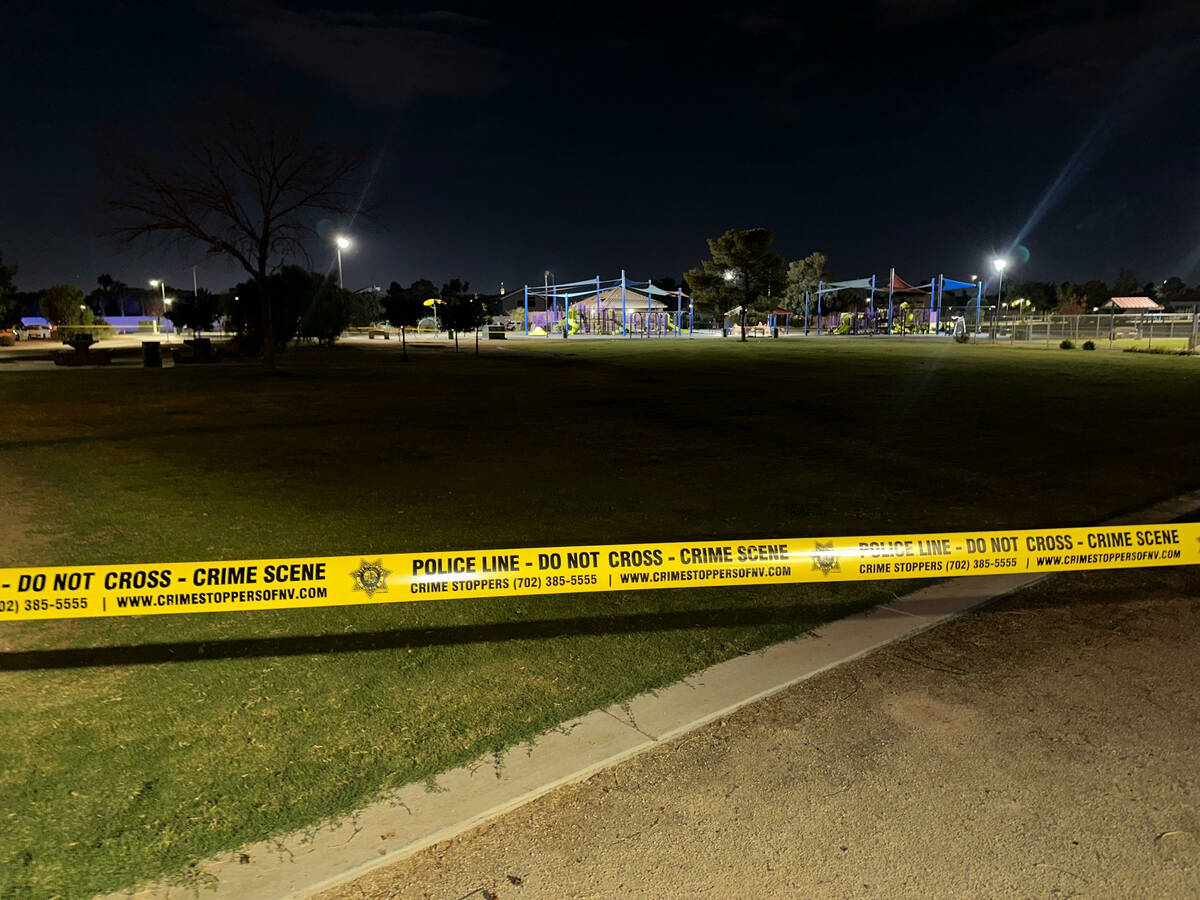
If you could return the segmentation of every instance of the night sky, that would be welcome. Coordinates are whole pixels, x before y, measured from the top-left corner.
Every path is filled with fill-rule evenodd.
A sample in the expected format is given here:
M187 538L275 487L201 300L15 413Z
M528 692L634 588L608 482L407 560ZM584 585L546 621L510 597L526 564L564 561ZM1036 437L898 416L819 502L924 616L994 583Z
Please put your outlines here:
M77 5L9 0L0 29L5 135L0 144L0 247L24 291L70 281L89 291L102 271L136 286L155 276L187 288L196 262L201 286L222 289L242 277L231 264L154 249L123 253L106 237L100 160L114 140L152 146L214 93L234 89L272 94L308 108L323 140L366 150L375 167L366 196L374 216L352 223L357 245L344 259L347 287L461 277L481 292L539 282L547 268L562 282L593 277L677 277L707 254L704 239L731 227L770 226L789 260L821 249L839 279L897 272L913 282L939 271L960 279L983 271L990 254L1023 244L1014 280L1112 280L1122 265L1144 280L1200 276L1200 3L1016 3L916 2L691 5L657 11L647 4L461 5L433 8L368 2L308 4L199 2ZM318 266L331 262L331 250L313 248Z

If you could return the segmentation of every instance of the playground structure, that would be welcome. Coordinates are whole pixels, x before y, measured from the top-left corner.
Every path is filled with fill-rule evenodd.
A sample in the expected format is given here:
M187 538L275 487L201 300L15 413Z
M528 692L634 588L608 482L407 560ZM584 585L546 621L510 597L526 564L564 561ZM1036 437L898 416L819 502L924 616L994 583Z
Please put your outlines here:
M619 278L602 280L598 275L593 279L559 285L551 284L540 288L523 285L523 330L527 336L610 335L655 337L680 336L693 333L694 308L692 298L681 290L670 291L657 287L650 281L629 281L623 269ZM531 297L536 302L539 298L546 301L546 310L530 310Z
M819 281L816 290L805 294L803 313L776 307L747 329L765 336L791 334L793 324L805 335L920 335L953 334L956 320L974 335L995 327L1001 310L985 304L983 280L957 280L942 273L916 285L905 280L892 267L885 285L880 286L876 275L841 281ZM522 318L517 328L529 336L590 336L659 337L691 335L695 332L694 300L680 289L665 290L648 281L630 280L623 269L619 278L595 278L563 284L528 285L501 297L519 299L513 314ZM865 310L827 312L826 297L848 289L865 295ZM723 334L737 334L741 307L725 312Z
M767 313L765 325L747 325L748 334L757 334L762 336L777 335L781 330L785 335L790 334L791 311L781 308L777 308ZM740 318L742 310L741 305L724 312L724 321L723 334L740 336L741 330Z
M838 282L819 282L814 298L812 292L805 295L805 334L810 334L811 307L816 303L815 334L910 334L950 332L953 327L950 317L945 314L944 291L970 290L976 293L975 303L965 305L975 309L975 327L979 328L983 297L983 281L960 281L941 274L923 284L913 285L898 276L892 267L886 288L877 287L876 276ZM867 290L867 310L858 312L824 314L823 297L843 290ZM887 293L887 308L876 304L876 294ZM897 296L906 298L896 302ZM907 298L917 301L911 304Z

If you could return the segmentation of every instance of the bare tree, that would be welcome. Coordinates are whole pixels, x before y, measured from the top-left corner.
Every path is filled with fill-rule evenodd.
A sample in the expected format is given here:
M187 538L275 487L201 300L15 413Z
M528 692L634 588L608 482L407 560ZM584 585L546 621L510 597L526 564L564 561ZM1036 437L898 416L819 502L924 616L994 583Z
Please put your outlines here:
M160 236L169 242L203 246L208 252L232 257L250 274L261 294L264 364L269 371L275 369L275 339L268 276L290 257L308 258L306 243L317 236L312 220L320 213L340 219L353 214L358 196L352 181L361 164L357 156L319 146L310 140L305 123L297 116L288 122L272 112L237 104L225 108L217 121L209 117L206 132L182 138L171 162L132 157L118 167L116 194L109 204L117 217L116 233L126 244Z

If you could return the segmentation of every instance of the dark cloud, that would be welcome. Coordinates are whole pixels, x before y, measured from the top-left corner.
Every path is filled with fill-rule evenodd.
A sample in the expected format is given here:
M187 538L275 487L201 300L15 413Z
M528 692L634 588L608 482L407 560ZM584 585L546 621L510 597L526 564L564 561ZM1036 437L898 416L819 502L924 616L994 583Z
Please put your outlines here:
M469 98L487 96L507 82L498 50L477 43L457 33L465 28L478 29L486 21L441 10L405 16L379 15L370 12L321 10L303 13L264 3L212 7L209 11L228 24L235 38L253 50L334 85L352 99L366 107L400 109L421 98Z

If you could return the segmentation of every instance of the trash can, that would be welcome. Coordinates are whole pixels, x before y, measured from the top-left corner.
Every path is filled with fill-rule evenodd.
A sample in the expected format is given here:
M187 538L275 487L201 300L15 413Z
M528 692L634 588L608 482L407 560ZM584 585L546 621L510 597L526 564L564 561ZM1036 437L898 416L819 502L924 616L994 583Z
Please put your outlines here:
M772 337L776 339L779 337L779 331L778 327L772 327Z
M161 343L157 341L144 341L142 344L143 367L152 368L161 368L163 364L162 356Z
M185 340L184 344L192 347L194 352L195 357L206 359L212 357L212 342L210 338L195 338L191 340Z

